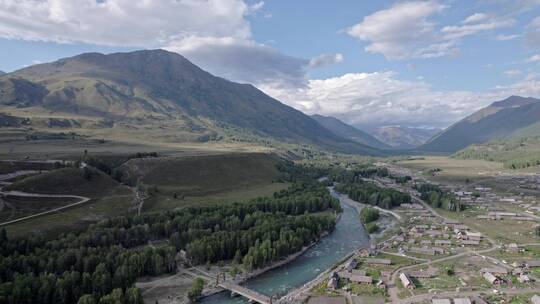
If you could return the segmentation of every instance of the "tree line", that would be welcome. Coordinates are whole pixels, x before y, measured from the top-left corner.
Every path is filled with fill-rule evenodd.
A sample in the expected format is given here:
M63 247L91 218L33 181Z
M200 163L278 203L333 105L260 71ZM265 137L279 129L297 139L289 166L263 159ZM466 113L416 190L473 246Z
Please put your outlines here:
M386 188L382 188L370 182L357 182L353 183L338 184L335 188L338 192L347 194L352 199L361 203L368 204L386 209L391 209L405 203L411 203L411 198L409 194L398 191L394 189Z
M336 217L333 213L341 211L338 200L334 199L323 185L315 182L300 182L292 184L288 189L277 192L271 197L254 199L246 203L221 204L204 207L193 207L180 210L130 216L115 217L90 226L82 232L64 234L50 240L36 235L21 238L9 238L4 230L0 228L0 303L143 303L139 290L132 285L140 276L155 276L176 271L178 253L183 250L188 261L194 264L212 263L224 260L236 260L248 269L259 268L295 252L320 237L322 232L333 229ZM157 246L146 246L152 241Z

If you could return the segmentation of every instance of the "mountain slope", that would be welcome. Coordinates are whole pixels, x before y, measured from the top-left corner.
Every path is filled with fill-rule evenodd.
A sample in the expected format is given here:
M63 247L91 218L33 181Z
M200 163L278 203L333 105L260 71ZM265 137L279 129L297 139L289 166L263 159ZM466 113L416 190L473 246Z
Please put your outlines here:
M412 149L424 143L441 130L439 129L434 129L418 128L398 126L386 126L377 128L371 131L372 135L382 142L390 146L395 149Z
M391 147L383 143L371 135L343 122L336 118L316 114L310 116L324 127L332 132L337 135L355 142L373 147L380 149L390 149Z
M476 112L446 129L423 145L419 149L424 151L453 152L460 150L471 144L485 143L491 140L509 138L521 130L529 127L540 121L540 100L531 97L527 98L516 96L512 96L504 100L492 103L491 105Z
M108 54L88 53L50 63L31 66L0 77L0 105L41 108L51 113L67 113L89 117L98 117L113 121L115 127L121 123L131 122L133 128L152 120L160 127L170 122L180 122L186 133L192 132L206 136L217 137L212 132L222 133L227 130L231 133L262 137L271 137L281 141L306 143L336 150L374 154L376 150L340 137L327 130L305 114L281 103L248 84L239 84L212 75L199 68L180 55L162 50L146 50L134 52Z
M540 137L539 132L536 136L520 137L512 137L508 139L500 140L493 140L486 143L478 144L473 144L453 154L452 157L462 159L480 159L484 160L502 162L505 168L516 169L525 168L540 165Z

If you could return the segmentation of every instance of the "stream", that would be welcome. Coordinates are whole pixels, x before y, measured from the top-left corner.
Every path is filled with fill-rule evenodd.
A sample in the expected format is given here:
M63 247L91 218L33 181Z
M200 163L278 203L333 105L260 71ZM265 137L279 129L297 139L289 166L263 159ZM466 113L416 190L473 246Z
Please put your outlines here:
M346 196L337 193L331 188L331 194L340 200L343 212L333 232L323 238L315 245L309 249L303 254L293 261L287 264L269 271L247 281L243 285L266 295L271 296L276 294L280 296L284 295L293 289L301 286L317 277L320 273L333 266L350 253L355 250L369 245L369 237L360 221L356 208L354 206L355 202L351 200ZM247 303L248 301L241 297L230 298L230 293L225 291L221 293L202 299L202 303L208 304L215 303Z

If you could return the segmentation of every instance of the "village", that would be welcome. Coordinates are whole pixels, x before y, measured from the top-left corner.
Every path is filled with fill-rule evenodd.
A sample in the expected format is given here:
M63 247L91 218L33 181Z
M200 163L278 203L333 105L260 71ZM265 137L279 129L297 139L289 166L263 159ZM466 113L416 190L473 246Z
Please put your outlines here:
M452 212L433 208L420 199L420 193L414 189L415 185L429 181L426 176L415 176L411 171L392 166L392 175L408 175L413 177L405 184L398 184L390 178L377 178L371 182L409 193L413 198L413 202L391 210L401 216L399 224L370 246L354 253L348 260L332 270L322 282L313 289L309 303L315 304L322 303L431 303L435 304L502 303L517 299L519 303L540 303L540 243L538 239L540 206L530 192L502 194L491 187L479 185L449 185L433 182L468 206L463 212ZM537 177L514 179L523 188L532 189ZM502 181L509 177L503 176Z

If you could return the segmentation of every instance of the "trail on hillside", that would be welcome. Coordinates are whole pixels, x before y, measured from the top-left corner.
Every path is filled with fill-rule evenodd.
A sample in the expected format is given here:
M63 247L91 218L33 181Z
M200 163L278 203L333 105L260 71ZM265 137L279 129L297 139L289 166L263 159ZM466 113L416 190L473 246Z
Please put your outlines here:
M73 195L63 195L47 194L29 193L18 191L0 191L0 195L5 196L28 197L32 197L37 198L41 197L46 198L72 198L79 199L78 202L67 205L49 210L31 215L20 218L13 220L0 223L0 226L4 226L27 220L52 213L83 204L89 201L91 199L83 196Z

